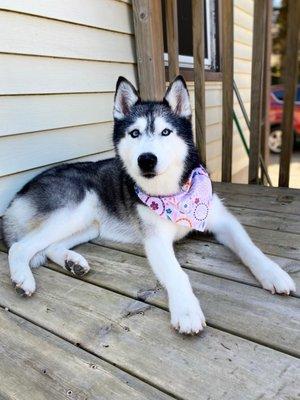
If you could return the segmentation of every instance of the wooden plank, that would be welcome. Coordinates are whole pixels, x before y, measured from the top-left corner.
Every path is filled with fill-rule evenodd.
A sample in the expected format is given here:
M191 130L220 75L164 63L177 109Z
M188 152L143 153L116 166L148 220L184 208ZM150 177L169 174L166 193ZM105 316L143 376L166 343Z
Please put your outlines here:
M222 56L221 60L222 72L222 91L223 95L222 106L223 113L222 114L222 182L230 182L232 178L232 155L233 147L232 149L233 127L233 63L234 59L233 48L233 16L234 12L233 0L226 0L222 2L221 12L222 10L222 26L221 24L222 32L221 36L222 38Z
M285 63L283 74L284 90L284 101L282 123L282 149L280 157L279 180L278 185L288 187L289 185L290 165L294 139L294 132L293 128L294 118L294 105L296 94L296 87L299 71L297 67L299 59L298 54L299 54L300 32L300 1L288 1L287 29Z
M255 186L244 184L234 183L226 184L218 182L213 182L214 189L222 193L243 194L250 196L253 196L257 198L257 203L261 202L260 201L259 197L263 196L268 197L275 199L279 196L284 196L288 197L292 196L291 201L293 198L300 199L300 190L296 189L275 187L266 187L257 185Z
M265 40L266 3L265 1L255 0L254 3L253 39L252 62L251 98L250 129L250 144L249 165L248 182L251 184L255 184L259 183L259 157L261 146L261 131L262 117L263 87Z
M166 0L165 4L166 16L166 30L167 38L168 60L168 73L170 82L174 80L177 75L179 75L178 40L178 31L177 8L177 0Z
M84 93L80 94L38 95L21 96L0 96L0 136L5 136L44 130L88 124L112 121L113 93Z
M1 367L0 373L1 377L0 395L1 399L36 400L49 399L53 400L70 398L77 399L139 399L143 398L152 399L169 399L170 397L113 366L75 346L36 326L31 323L4 310L0 310L0 329Z
M85 0L83 5L82 0L47 0L47 2L40 2L40 0L32 0L28 1L18 0L0 0L0 9L2 9L35 15L74 23L89 26L115 31L133 34L133 30L132 11L130 5L119 1L103 0Z
M199 237L178 242L175 247L177 257L181 265L185 268L190 269L207 274L229 279L237 282L249 284L261 288L260 285L250 272L230 250L216 242L212 237L206 236ZM296 296L299 297L300 293L300 278L299 259L290 259L275 255L269 255L271 259L277 263L292 276L297 286ZM109 242L94 239L93 243L141 256L144 256L144 251L142 246ZM259 243L260 247L264 247L263 243Z
M266 0L266 10L265 39L265 53L264 60L263 83L262 115L261 138L261 156L263 161L268 169L270 154L269 146L270 124L269 118L270 112L270 103L271 81L271 64L272 42L272 15L273 11L272 4L272 0ZM265 186L268 183L267 178L263 171L263 168L261 168L261 174L262 182Z
M204 64L204 48L205 44L204 27L204 4L203 0L192 0L192 21L193 43L194 70L195 96L195 129L196 145L202 162L206 163L206 137L205 130L206 126L205 117L205 87Z
M243 337L253 340L295 355L300 355L299 331L300 327L300 300L296 298L290 298L279 296L272 296L261 289L194 271L187 271L196 295L200 299L208 324ZM78 252L84 256L91 266L92 271L83 279L97 285L138 299L142 299L151 304L167 309L167 299L165 291L158 287L156 280L150 268L146 259L130 254L126 254L122 252L89 244L77 247ZM51 263L51 269L60 270L55 264ZM282 319L288 321L282 326ZM199 262L202 259L198 255Z
M229 207L232 212L239 220L243 225L257 227L265 229L269 229L278 231L283 232L295 233L300 234L300 218L295 218L295 216L291 214L274 212L271 211L250 209L242 207Z
M113 92L115 89L115 83L120 75L125 76L135 84L135 68L132 64L89 61L42 57L0 54L0 95L15 94L63 93L86 92Z
M0 11L0 22L2 33L0 37L0 52L20 54L50 56L79 59L135 63L134 38L130 35L113 32L57 21L4 11Z
M112 122L96 124L47 131L28 133L23 135L2 137L0 149L0 176L7 175L61 161L97 153L104 151L111 150L113 147L111 135L112 127Z
M37 294L27 301L17 296L13 290L6 271L1 267L0 303L20 315L74 343L144 380L178 398L193 400L207 399L208 396L225 400L239 400L267 395L274 397L279 390L287 397L295 398L297 391L297 370L299 363L295 358L213 328L208 327L202 336L188 338L177 334L169 328L169 317L168 312L124 296L44 268L35 271L39 287Z
M253 209L270 211L279 212L285 212L283 213L299 216L299 209L300 201L299 197L292 195L279 194L273 197L269 196L260 195L260 198L256 199L254 196L250 196L246 194L230 193L214 188L214 190L221 198L225 200L225 204L240 207L240 206Z
M300 261L300 235L292 233L282 232L249 226L246 229L252 239L260 249L264 252L268 254L274 255L295 261L295 260ZM211 240L211 237L206 237L205 240ZM295 264L299 264L298 262Z
M165 82L165 72L163 56L164 51L163 46L163 32L162 19L161 0L133 0L133 14L135 35L139 85L140 94L143 100L162 100L165 92L166 83Z
M0 207L0 216L3 215L9 203L17 192L19 190L23 187L26 182L27 182L39 173L46 169L56 165L56 163L49 165L43 165L43 167L33 169L24 172L20 172L16 174L5 176L0 178L0 200L1 198ZM110 158L114 156L114 151L110 150L112 151L108 151L74 159L70 160L64 160L67 162L90 161L96 161L101 159Z

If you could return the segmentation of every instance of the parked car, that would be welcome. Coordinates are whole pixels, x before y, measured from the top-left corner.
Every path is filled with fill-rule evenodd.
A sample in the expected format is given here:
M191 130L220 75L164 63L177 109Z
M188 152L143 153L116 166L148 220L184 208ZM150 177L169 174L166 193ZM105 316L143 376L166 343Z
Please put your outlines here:
M270 102L270 124L269 147L270 151L274 153L281 153L282 138L281 121L282 123L283 105L284 91L283 86L278 85L271 87ZM294 122L293 126L294 132L294 137L295 141L300 139L300 86L298 84L297 89L294 112Z

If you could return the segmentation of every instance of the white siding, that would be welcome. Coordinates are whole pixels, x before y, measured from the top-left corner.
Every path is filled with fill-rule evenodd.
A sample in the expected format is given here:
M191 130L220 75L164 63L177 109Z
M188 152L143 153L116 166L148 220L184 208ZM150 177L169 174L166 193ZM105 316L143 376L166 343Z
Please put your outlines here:
M213 180L220 180L221 162L221 146L222 124L222 90L220 82L206 82L205 91L206 115L206 141L207 163L208 169ZM193 84L188 84L193 111L194 114L194 87ZM193 116L193 122L194 120L194 115Z
M65 161L96 159L112 156L112 115L113 93L118 76L123 75L136 83L135 55L131 5L127 1L107 0L48 0L44 2L37 0L0 0L0 24L1 28L0 45L0 216L15 192L36 174L46 167Z

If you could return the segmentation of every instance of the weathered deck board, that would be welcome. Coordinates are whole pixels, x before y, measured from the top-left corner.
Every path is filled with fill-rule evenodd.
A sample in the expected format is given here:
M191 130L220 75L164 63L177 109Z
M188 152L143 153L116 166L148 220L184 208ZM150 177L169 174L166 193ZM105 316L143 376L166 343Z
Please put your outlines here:
M251 273L231 251L222 245L218 244L210 237L205 237L197 239L188 239L178 242L175 247L176 256L183 267L208 274L217 276L243 283L245 283L260 287L260 285ZM300 296L300 261L271 255L270 257L292 276L297 286L297 296ZM119 250L144 257L144 251L143 246L139 245L109 242L100 240L93 240L92 242L106 247Z
M34 400L81 399L117 399L121 400L128 399L157 399L166 400L170 397L113 366L79 348L33 324L2 309L0 313L0 349L1 355L0 374L1 378L0 393L0 399Z
M210 396L215 399L230 400L261 398L277 399L279 394L288 398L296 398L298 394L297 379L299 372L299 361L295 358L233 335L208 327L202 336L188 338L177 334L168 328L168 314L164 311L129 298L45 268L35 271L39 284L38 292L30 299L19 298L11 288L6 268L6 262L2 260L0 293L1 305L7 307L35 323L75 343L79 343L84 348L147 381L182 399L206 399Z
M262 193L255 196L253 193L251 194L235 192L226 188L220 187L214 185L214 189L219 196L219 197L223 199L225 204L232 206L239 207L244 207L251 208L257 210L273 211L278 212L283 212L289 214L300 215L300 199L297 195L284 194L284 193L271 196L272 195L267 196Z
M255 244L260 247L262 251L268 254L284 257L288 259L300 260L300 235L298 234L277 231L253 227L250 226L245 228ZM207 236L202 238L209 241L215 240L211 237ZM296 215L295 218L299 218Z
M208 323L219 328L281 350L300 357L300 299L286 296L273 296L269 293L261 289L216 277L193 271L187 271L196 295L200 301ZM84 256L90 264L91 272L83 279L94 284L126 295L167 309L167 300L165 291L157 286L156 280L146 259L141 257L107 248L103 248L90 244L77 247L78 252ZM51 262L50 267L59 271L64 271Z
M233 207L229 206L232 212L239 220L243 225L250 226L267 229L275 230L283 232L294 233L300 234L300 216L298 219L295 215L282 212L274 212L263 210L259 210L240 207Z
M233 183L227 184L229 183L213 182L213 187L217 192L239 194L244 194L250 196L254 196L258 199L260 196L273 198L274 200L280 196L292 196L299 200L300 198L300 194L298 189L275 187L271 187L259 185L253 185Z

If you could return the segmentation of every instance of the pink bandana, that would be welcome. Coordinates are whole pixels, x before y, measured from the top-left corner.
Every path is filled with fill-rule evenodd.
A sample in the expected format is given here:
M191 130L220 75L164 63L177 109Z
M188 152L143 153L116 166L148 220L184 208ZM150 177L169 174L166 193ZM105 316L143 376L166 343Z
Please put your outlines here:
M180 193L170 196L160 196L156 197L150 196L142 192L140 188L136 187L136 193L142 202L163 218L168 219L175 223L203 232L206 228L208 214L212 198L212 187L210 179L205 169L201 165L193 170L187 182L184 184Z

